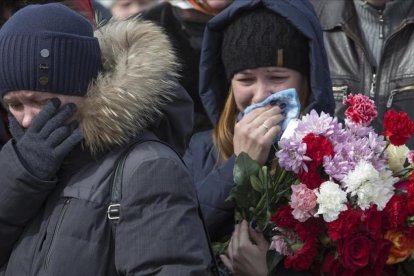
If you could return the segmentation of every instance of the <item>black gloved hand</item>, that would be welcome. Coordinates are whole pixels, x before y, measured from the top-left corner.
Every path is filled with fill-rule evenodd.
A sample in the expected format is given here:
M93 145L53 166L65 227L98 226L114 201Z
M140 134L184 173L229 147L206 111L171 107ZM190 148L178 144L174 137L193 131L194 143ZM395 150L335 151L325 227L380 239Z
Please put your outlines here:
M16 120L13 116L10 116L10 130L14 139L16 140L16 150L23 164L27 170L35 176L43 180L49 180L53 178L59 169L63 160L67 155L83 138L77 122L66 125L65 123L73 114L76 108L75 104L71 103L64 105L60 110L60 99L54 98L47 103L43 109L33 121L30 127L25 131Z

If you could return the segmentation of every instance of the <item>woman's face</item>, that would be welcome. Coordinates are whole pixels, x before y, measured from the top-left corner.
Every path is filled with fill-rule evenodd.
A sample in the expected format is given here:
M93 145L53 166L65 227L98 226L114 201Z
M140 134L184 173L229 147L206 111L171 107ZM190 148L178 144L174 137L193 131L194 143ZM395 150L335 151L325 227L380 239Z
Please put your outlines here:
M243 111L248 106L254 103L257 103L263 100L272 94L286 89L293 88L299 93L305 77L300 73L298 71L282 67L260 67L255 69L247 69L239 72L233 76L231 83L236 104L239 111Z

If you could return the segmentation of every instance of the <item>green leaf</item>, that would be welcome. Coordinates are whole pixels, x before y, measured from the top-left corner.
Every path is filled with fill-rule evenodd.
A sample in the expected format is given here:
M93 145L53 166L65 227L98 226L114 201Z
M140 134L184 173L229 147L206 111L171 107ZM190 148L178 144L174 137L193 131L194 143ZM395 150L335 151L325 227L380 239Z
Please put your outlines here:
M246 183L249 179L251 175L256 175L257 173L260 169L260 167L257 162L250 158L250 157L247 153L241 152L237 157L235 161L235 163L233 171L234 183L237 185L242 185Z
M256 190L258 192L262 192L263 190L263 185L260 179L255 175L251 175L250 177L250 181L251 185L255 191Z
M218 256L222 254L226 254L227 252L227 250L230 240L229 240L225 242L216 242L212 243L212 249L214 253L215 256Z
M273 250L269 250L267 253L267 257L268 275L275 275L277 265L282 261L284 256Z

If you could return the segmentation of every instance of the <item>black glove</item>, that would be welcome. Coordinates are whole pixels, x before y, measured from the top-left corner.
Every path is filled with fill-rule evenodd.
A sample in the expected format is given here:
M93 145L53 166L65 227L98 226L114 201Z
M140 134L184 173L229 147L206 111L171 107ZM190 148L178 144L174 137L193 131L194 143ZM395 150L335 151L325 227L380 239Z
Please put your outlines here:
M45 106L33 121L30 127L25 131L16 120L13 116L10 116L10 130L16 142L15 148L23 164L28 171L40 179L45 180L51 180L55 175L59 169L63 160L67 155L83 138L77 122L66 125L65 122L73 115L76 108L75 104L71 103L65 105L59 109L61 103L59 99L53 97Z

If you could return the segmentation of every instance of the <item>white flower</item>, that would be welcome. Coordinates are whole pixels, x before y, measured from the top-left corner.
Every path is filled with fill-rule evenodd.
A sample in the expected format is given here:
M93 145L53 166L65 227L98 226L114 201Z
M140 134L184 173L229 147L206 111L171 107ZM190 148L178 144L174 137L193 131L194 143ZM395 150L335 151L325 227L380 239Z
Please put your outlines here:
M404 169L404 165L406 161L408 152L409 152L409 148L405 145L399 146L395 146L391 144L387 147L386 152L388 156L388 163L391 170L396 173Z
M386 169L380 173L376 170L372 164L362 159L356 166L354 170L344 177L343 182L346 192L351 194L351 196L356 196L358 206L363 210L367 209L373 204L377 204L377 209L382 210L393 194L394 188L393 184L398 180L392 176L392 172Z
M341 189L339 185L335 183L330 181L325 181L327 182L322 183L319 189L319 192L316 192L317 196L317 203L319 204L319 208L317 214L322 214L325 221L329 222L333 221L337 219L340 212L347 210L346 204L347 200L346 193Z

